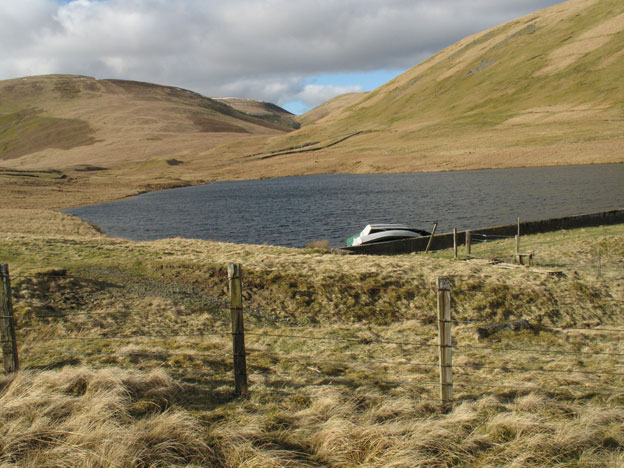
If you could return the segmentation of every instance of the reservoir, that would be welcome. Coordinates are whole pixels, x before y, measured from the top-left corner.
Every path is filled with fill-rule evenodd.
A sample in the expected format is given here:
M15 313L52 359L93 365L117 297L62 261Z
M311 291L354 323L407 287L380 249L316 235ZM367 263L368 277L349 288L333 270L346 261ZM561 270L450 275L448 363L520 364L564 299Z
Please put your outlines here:
M339 174L211 183L206 185L148 193L121 201L72 209L66 211L99 226L108 235L136 240L150 240L173 237L195 238L238 243L303 247L311 241L328 240L332 247L344 247L347 237L360 232L368 223L402 223L431 231L434 222L439 222L437 233L515 223L518 217L523 221L536 220L624 208L624 164L547 167L448 172L365 175Z

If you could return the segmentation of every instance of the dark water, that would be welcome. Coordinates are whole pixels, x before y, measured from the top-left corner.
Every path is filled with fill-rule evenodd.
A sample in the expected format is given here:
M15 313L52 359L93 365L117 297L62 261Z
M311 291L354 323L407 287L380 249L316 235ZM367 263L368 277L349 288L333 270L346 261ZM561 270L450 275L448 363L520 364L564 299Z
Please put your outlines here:
M347 237L359 232L366 224L384 222L403 223L430 230L434 221L439 222L438 232L450 232L454 226L460 230L514 223L518 217L525 221L587 213L624 207L624 164L607 165L509 169L455 172L372 175L326 175L233 182L218 182L207 185L156 192L117 202L73 209L68 211L99 226L109 235L138 240L149 240L178 236L241 243L303 247L310 241L327 239L333 247L344 246Z

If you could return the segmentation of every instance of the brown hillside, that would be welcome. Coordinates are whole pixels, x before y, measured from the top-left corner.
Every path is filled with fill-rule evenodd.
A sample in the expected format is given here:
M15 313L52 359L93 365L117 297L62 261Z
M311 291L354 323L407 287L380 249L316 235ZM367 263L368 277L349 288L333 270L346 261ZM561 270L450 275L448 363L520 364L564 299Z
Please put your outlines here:
M229 141L257 135L275 135L285 131L284 127L269 120L241 112L226 104L183 89L146 83L117 80L101 80L80 76L51 75L0 81L0 159L11 160L12 167L45 168L63 168L78 164L91 164L112 166L133 161L165 157L181 158Z
M260 158L282 153L284 149L303 148L306 153L276 156L275 166L286 159L302 173L331 169L342 172L387 172L615 162L624 161L624 85L621 78L624 74L624 3L620 0L571 0L468 37L439 53L374 91L294 133L271 139Z
M265 120L283 128L288 131L300 128L300 124L296 116L282 108L272 103L250 99L234 98L213 98L218 101L222 102L239 111L257 118Z

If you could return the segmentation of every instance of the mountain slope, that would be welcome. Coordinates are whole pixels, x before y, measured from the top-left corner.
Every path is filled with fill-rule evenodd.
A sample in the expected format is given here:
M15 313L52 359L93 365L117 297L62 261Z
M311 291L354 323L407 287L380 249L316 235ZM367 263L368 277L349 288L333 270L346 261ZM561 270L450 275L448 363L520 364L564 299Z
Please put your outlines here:
M411 170L428 170L624 161L624 52L624 3L620 0L571 0L466 38L441 52L360 99L295 132L270 140L262 157L267 158L285 148L305 148L308 154L282 156L297 162L305 173L303 158L309 159L308 168L326 167L329 160L338 161L334 170L353 172L381 172ZM317 148L312 159L309 152Z
M316 122L339 110L351 105L363 99L368 94L365 92L354 92L337 96L334 98L327 101L304 114L298 117L298 121L303 125L308 125Z
M222 102L239 111L249 115L272 123L279 127L283 127L287 131L300 128L301 125L298 122L296 116L282 108L272 103L250 99L234 98L213 98L218 101Z
M118 80L101 80L80 76L51 75L0 81L0 160L4 160L3 165L32 168L43 167L63 168L76 164L116 165L138 160L163 157L183 157L187 154L194 154L230 141L262 135L276 135L292 129L273 117L280 109L255 116L238 110L222 102L182 89L146 83Z

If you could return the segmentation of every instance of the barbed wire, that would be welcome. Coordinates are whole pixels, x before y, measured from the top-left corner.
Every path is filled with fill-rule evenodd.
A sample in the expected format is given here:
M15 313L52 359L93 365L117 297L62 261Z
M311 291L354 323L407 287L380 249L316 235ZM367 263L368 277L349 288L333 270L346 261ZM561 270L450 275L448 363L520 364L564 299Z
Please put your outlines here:
M491 366L476 364L468 364L464 365L458 364L454 364L450 367L457 368L462 368L475 370L486 369L506 371L536 372L539 373L563 373L561 374L579 373L591 375L601 375L624 376L624 372L616 372L599 370L597 371L577 370L571 369L564 370L556 369L545 369L520 367L504 365L496 366Z
M428 381L422 382L418 381L396 380L379 379L372 376L368 376L365 378L357 377L358 380L363 381L366 383L372 383L386 385L399 385L434 386L439 386L441 382L432 382ZM261 376L274 375L278 377L291 376L307 376L311 375L310 372L305 372L301 371L297 372L281 372L276 374L260 373L251 373L246 375L251 376ZM324 374L316 374L317 378L322 377L328 380L352 384L357 379L353 378L341 376L335 376Z
M572 351L531 348L499 348L494 346L460 345L441 346L434 343L418 343L406 341L401 341L378 339L373 339L366 337L336 337L300 335L281 333L271 333L256 331L246 331L244 335L268 337L323 341L346 342L365 344L388 344L408 346L419 348L433 348L448 347L458 349L488 350L498 352L516 352L555 355L589 355L612 356L624 356L624 353L605 352ZM216 336L222 337L231 334L224 331L222 332L208 332L176 334L145 334L84 337L76 336L45 338L25 340L20 344L27 344L57 341L80 340L116 340L146 338L156 339ZM1 340L0 343L11 343L11 340Z
M282 361L301 361L318 364L340 364L356 366L379 365L438 368L439 363L406 361L402 362L383 360L368 360L364 361L358 360L321 359L308 356L291 356L281 355L262 350L247 350L247 356L252 358L256 355L261 355ZM605 370L549 369L526 367L519 367L507 365L491 366L479 364L455 364L451 367L476 370L485 369L500 370L510 373L514 371L545 373L578 373L592 375L624 376L624 372L614 372ZM124 355L122 351L110 352L106 351L84 352L76 352L60 350L50 350L46 351L26 349L19 354L49 354L55 352L59 354L92 356L101 355ZM166 351L135 350L126 354L163 354L167 356L204 357L214 357L216 353L183 353ZM232 353L219 353L223 357L231 357Z
M543 330L560 331L573 330L593 332L615 332L624 333L624 329L618 328L575 327L568 326L560 327L551 327L540 324L535 324L533 325L529 324L532 329L540 331ZM474 328L498 326L512 325L518 321L511 321L500 323L492 323L485 320L459 320L453 319L444 321L446 323L469 324L475 324L475 325L463 327L466 328ZM521 321L526 319L517 319Z
M367 361L353 360L327 359L322 359L306 356L289 356L281 355L264 351L253 351L247 350L247 356L254 358L253 354L262 354L275 359L287 361L304 361L308 363L325 364L340 364L360 366L365 366L369 364L378 365L403 366L426 367L432 367L436 368L440 365L437 363L411 362L396 362L384 360L365 360Z
M539 324L538 328L543 329L557 331L575 330L576 331L599 332L605 332L624 333L624 329L614 328L599 328L577 327L551 327L540 325Z
M249 332L246 330L245 335L269 337L288 338L294 338L306 340L331 341L340 342L355 342L363 344L370 344L374 343L381 344L387 344L402 345L418 347L434 347L438 349L439 345L435 344L408 342L404 342L385 340L374 340L362 337L358 338L325 337L318 337L302 335L283 334L279 333Z
M284 311L279 309L271 310L259 308L253 308L243 307L242 309L244 313L248 313L253 318L259 321L264 320L274 323L280 323L286 325L291 329L295 329L316 328L314 323L308 322L298 322L296 318L284 317L279 317L277 314ZM375 312L386 312L401 315L401 310L395 307L385 308L381 308L374 305L368 305L364 307L374 308ZM344 328L331 326L332 331L336 331L353 332L353 328ZM289 313L292 315L296 313L302 316L310 315L310 312L303 312L298 309ZM224 309L231 310L228 304ZM273 311L276 315L267 315Z
M557 350L552 350L529 348L531 349L515 348L499 348L492 346L461 345L460 345L456 345L452 348L460 349L487 350L501 352L508 352L510 351L526 353L561 355L577 355L600 356L624 356L624 353L602 352L569 351Z
M624 393L624 390L616 388L606 388L578 387L565 385L555 388L545 387L541 385L533 387L528 387L507 385L480 383L465 383L461 382L455 383L455 382L451 385L463 388L468 388L472 387L481 388L488 388L525 391L537 391L558 394L562 393L562 390L574 391L578 391L610 395Z
M231 308L229 303L225 302L221 303L223 304L215 304L214 307L199 307L189 308L188 310L192 312L222 312L226 310L230 310Z
M201 332L194 334L162 334L164 335L156 334L121 335L105 336L87 336L83 337L77 336L46 338L31 339L22 341L20 344L27 344L62 341L83 340L119 340L143 338L157 339L180 338L198 338L212 336L217 336L222 337L232 334L227 332L216 333L218 332L206 333ZM12 343L12 340L0 340L0 343Z
M57 313L37 314L36 311L33 315L23 316L26 318L40 319L47 318L62 318L80 316L97 316L104 315L115 316L120 314L120 311L91 311L89 312L79 312ZM222 311L225 307L220 307L210 308L207 307L203 308L198 308L190 309L188 310L194 312L199 311L206 311L215 312ZM131 316L132 312L128 312L124 315ZM11 316L0 316L0 318L8 318Z

